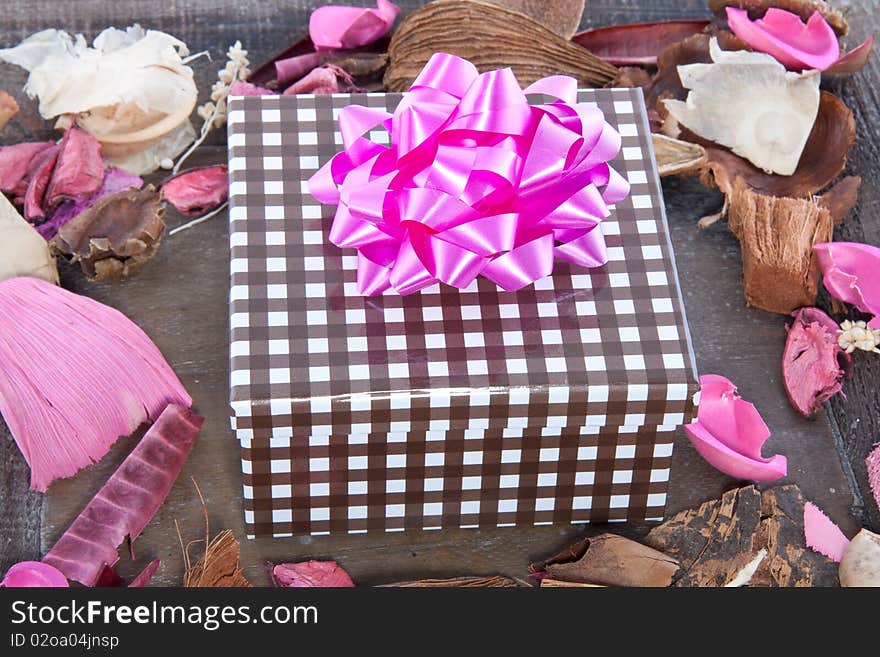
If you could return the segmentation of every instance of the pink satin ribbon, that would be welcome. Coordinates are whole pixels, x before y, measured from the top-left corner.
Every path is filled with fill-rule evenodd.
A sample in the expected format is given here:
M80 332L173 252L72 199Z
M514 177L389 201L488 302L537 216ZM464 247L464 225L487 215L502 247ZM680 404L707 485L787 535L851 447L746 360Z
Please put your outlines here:
M369 297L391 288L403 296L440 282L464 289L482 274L507 291L517 290L551 274L555 257L586 267L601 266L608 258L599 222L610 214L609 207L629 194L629 183L608 164L620 151L621 138L594 103L577 103L577 81L560 75L543 78L523 90L509 68L479 74L471 62L443 53L433 55L393 113L353 104L341 110L338 123L345 147L308 180L311 194L322 203L338 205L329 236L335 246L358 249L358 293ZM378 127L390 131L390 146L370 141L365 135ZM549 104L530 106L525 94L544 94L557 99Z

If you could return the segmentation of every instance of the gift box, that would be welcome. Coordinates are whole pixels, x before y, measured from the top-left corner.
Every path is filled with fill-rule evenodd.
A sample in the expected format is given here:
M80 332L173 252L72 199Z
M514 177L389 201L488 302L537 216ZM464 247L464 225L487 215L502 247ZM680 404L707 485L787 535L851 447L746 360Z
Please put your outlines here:
M482 275L462 289L439 283L403 297L392 290L372 297L358 294L356 252L333 245L328 237L335 208L320 204L309 192L308 179L343 146L336 120L340 109L353 104L393 111L402 94L351 94L233 97L229 102L231 385L232 426L241 444L245 519L248 536L338 533L652 519L663 518L675 429L692 418L697 379L642 94L638 89L579 90L578 101L596 103L622 137L622 147L612 166L630 182L630 193L601 224L609 262L593 269L555 261L552 274L516 291L506 291ZM388 137L379 128L369 134L376 142Z

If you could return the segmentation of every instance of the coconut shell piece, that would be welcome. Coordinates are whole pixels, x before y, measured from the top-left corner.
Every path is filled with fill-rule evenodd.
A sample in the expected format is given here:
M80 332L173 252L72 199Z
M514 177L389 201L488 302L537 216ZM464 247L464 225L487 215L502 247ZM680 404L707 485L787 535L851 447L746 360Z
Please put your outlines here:
M131 189L106 196L63 226L51 243L53 250L67 258L71 263L79 263L86 277L92 281L97 281L128 276L154 255L164 234L165 224L162 217L164 210L161 204L159 195L151 185L141 190Z
M444 579L431 579L408 581L379 585L379 587L422 588L477 587L482 588L505 587L517 587L521 586L517 580L500 575L480 577L459 577Z
M812 14L817 11L823 16L838 36L844 36L848 31L848 24L841 13L822 0L708 0L708 7L712 12L721 17L726 17L726 7L732 7L746 10L749 14L749 18L753 20L763 17L767 10L772 7L782 9L798 15L806 22Z
M621 536L610 534L604 534L591 538L583 539L544 563L532 564L529 570L535 574L546 574L549 578L569 582L618 586L647 587L664 587L670 585L679 566L678 561L656 550Z
M188 588L195 587L251 587L250 582L246 579L240 566L239 557L240 549L232 531L227 529L216 535L208 544L204 556L191 568L187 568L184 579L184 586Z
M671 45L679 42L693 35L702 33L710 24L709 20L696 19L692 20L664 21L639 23L603 27L586 30L574 35L571 40L597 56L614 65L636 65L647 66L656 65L659 54Z
M543 77L556 74L568 75L577 79L581 87L605 87L616 78L617 69L579 46L559 36L523 14L491 4L474 0L437 0L414 11L397 27L389 47L389 64L383 81L389 91L406 91L434 52L444 52L468 59L482 72L510 66L521 84L525 86Z
M554 0L550 2L543 0L489 0L492 4L496 4L521 13L531 18L565 39L572 38L580 24L585 5L585 0Z
M772 312L787 314L801 307L814 305L818 288L819 270L812 248L814 244L831 240L834 222L829 211L811 199L779 197L760 193L752 189L741 179L736 180L730 201L729 227L741 242L743 261L744 291L748 305Z
M676 139L660 134L653 134L653 144L660 177L675 175L685 175L699 173L705 170L708 161L706 151L701 145Z
M880 587L880 535L873 533L866 529L862 529L851 541L844 554L839 567L839 576L841 587Z

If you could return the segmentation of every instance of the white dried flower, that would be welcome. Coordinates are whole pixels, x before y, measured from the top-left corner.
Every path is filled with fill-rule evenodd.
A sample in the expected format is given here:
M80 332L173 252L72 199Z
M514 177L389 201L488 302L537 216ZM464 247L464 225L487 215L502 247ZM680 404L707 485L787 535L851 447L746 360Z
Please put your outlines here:
M197 108L197 115L205 121L211 121L216 109L215 103L211 102L207 102Z
M845 320L841 325L841 330L838 339L838 345L848 353L852 353L857 349L880 354L880 329L869 329L865 321L859 321L853 322L849 320Z

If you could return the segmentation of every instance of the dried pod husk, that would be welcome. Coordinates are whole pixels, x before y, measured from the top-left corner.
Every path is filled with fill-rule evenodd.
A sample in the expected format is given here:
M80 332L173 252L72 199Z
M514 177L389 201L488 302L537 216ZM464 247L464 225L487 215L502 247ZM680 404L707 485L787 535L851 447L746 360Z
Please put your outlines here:
M841 13L822 0L708 0L708 8L720 17L726 17L726 7L732 7L746 10L752 20L763 17L767 10L772 7L782 9L798 15L806 22L814 12L818 11L826 20L838 36L844 36L848 31L848 24Z
M521 13L540 23L550 30L566 39L570 39L578 29L584 10L585 0L554 0L550 2L543 0L487 0L490 2Z
M859 45L844 55L830 67L823 72L823 76L849 76L859 72L865 67L873 51L875 38L873 34Z
M151 185L141 190L131 189L106 196L63 226L51 244L53 251L63 256L71 263L79 263L88 280L97 281L129 276L154 255L165 232L165 224L162 216L164 211L159 194Z
M863 528L851 541L844 554L839 567L839 576L841 587L880 587L880 535L871 532Z
M188 588L193 587L238 587L252 587L251 583L245 577L240 566L239 555L240 551L239 546L231 530L226 529L221 532L211 539L203 555L195 565L185 571L184 586Z
M744 292L748 305L772 312L787 314L801 307L814 305L820 276L818 264L812 249L813 245L831 240L834 222L830 212L811 198L792 198L763 194L753 189L739 177L734 182L730 199L729 226L741 243L743 262Z
M531 573L544 575L552 579L576 583L599 584L612 586L659 587L669 586L679 567L677 560L654 549L618 535L604 534L580 541L546 562L530 565Z
M702 33L710 24L709 20L693 19L687 20L648 22L609 26L586 30L574 35L571 40L606 61L617 66L630 65L652 66L657 64L658 55L668 47L696 34Z
M517 580L500 575L495 576L477 577L459 577L443 579L429 579L399 582L380 585L378 587L423 588L473 587L489 588L496 587L517 587L521 585Z
M682 175L699 174L705 170L708 162L706 151L701 145L676 139L660 134L653 134L652 139L659 175L662 177L674 175Z
M406 91L432 55L437 52L445 52L470 60L481 72L507 67L511 68L523 87L547 75L562 74L576 78L582 87L605 87L616 78L616 68L522 14L491 4L474 0L438 0L416 10L403 21L394 33L389 48L389 64L384 77L385 86L390 91Z

